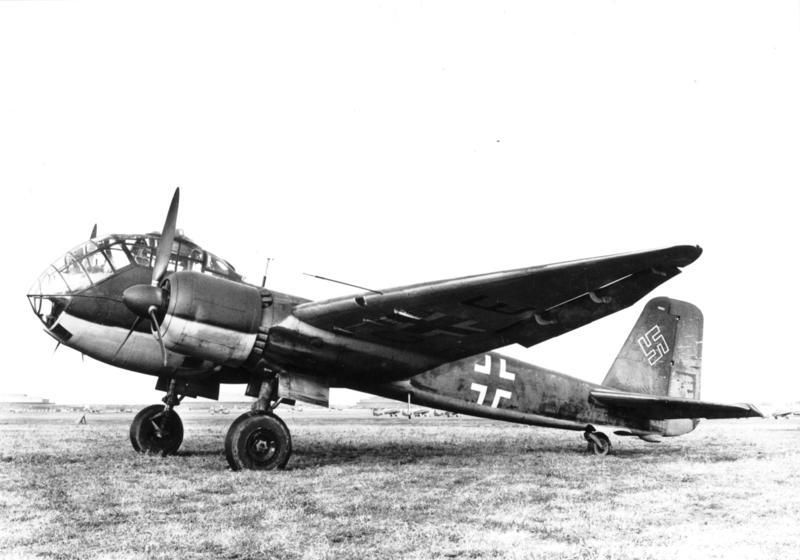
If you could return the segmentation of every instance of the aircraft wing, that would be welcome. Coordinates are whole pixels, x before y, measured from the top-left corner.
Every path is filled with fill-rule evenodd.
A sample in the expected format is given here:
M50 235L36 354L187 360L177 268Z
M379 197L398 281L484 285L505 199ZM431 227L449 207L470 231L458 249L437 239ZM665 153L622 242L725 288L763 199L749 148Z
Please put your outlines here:
M572 330L629 306L698 258L703 250L695 246L676 246L662 249L539 266L400 287L377 293L302 304L293 311L298 319L315 327L359 340L423 354L444 363L515 343L530 346Z
M650 419L659 420L686 418L703 418L712 419L754 417L765 417L754 405L744 403L738 404L721 404L708 402L687 398L630 393L600 389L590 392L591 399L595 402L610 408L624 409L635 415L639 415Z

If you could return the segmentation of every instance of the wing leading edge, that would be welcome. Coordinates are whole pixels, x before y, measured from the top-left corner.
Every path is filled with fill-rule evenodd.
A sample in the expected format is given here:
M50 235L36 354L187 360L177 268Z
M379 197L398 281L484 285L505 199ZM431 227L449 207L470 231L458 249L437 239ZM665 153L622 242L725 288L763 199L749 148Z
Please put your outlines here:
M685 398L642 394L603 390L595 390L590 393L591 400L598 404L611 408L621 409L638 416L654 420L661 420L687 418L702 418L713 419L755 417L765 417L754 405L745 403L735 404L721 404Z
M680 273L680 269L698 258L703 250L695 246L677 246L663 249L539 266L389 289L379 294L370 294L302 304L293 311L298 319L315 327L359 340L423 354L443 363L515 343L530 346L572 330L630 306L663 282Z

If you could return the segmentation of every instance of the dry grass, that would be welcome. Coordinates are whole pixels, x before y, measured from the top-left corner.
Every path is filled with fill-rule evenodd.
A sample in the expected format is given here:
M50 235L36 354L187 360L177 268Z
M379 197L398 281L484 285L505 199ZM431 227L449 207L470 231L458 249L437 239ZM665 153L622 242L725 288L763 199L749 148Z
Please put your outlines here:
M800 483L798 479L800 423L793 420L759 420L701 424L695 433L657 445L612 436L616 454L602 459L586 455L581 434L461 418L388 419L333 412L325 414L283 414L293 434L295 452L286 472L229 472L222 451L223 435L234 416L214 416L183 410L186 438L180 455L166 459L134 454L126 433L133 414L91 415L87 426L75 425L76 414L0 416L0 556L11 558L337 558L585 558L589 559L702 558L793 558L800 549Z

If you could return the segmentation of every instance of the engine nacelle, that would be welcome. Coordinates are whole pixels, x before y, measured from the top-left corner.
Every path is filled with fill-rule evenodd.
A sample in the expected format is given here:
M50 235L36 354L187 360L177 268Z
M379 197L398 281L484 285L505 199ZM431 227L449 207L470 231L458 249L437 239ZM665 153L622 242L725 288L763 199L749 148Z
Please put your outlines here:
M180 271L172 274L165 280L164 287L169 294L169 300L162 324L163 339L166 347L172 351L226 365L239 365L247 359L254 347L263 315L261 292L256 287L196 272Z

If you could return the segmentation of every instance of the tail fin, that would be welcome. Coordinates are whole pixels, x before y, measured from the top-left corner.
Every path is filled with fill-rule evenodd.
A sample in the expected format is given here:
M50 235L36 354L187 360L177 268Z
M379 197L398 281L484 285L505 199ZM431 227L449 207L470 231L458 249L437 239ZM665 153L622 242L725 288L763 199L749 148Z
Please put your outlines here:
M620 390L655 395L700 399L703 315L692 303L661 297L650 300L645 307L603 382L604 386Z

